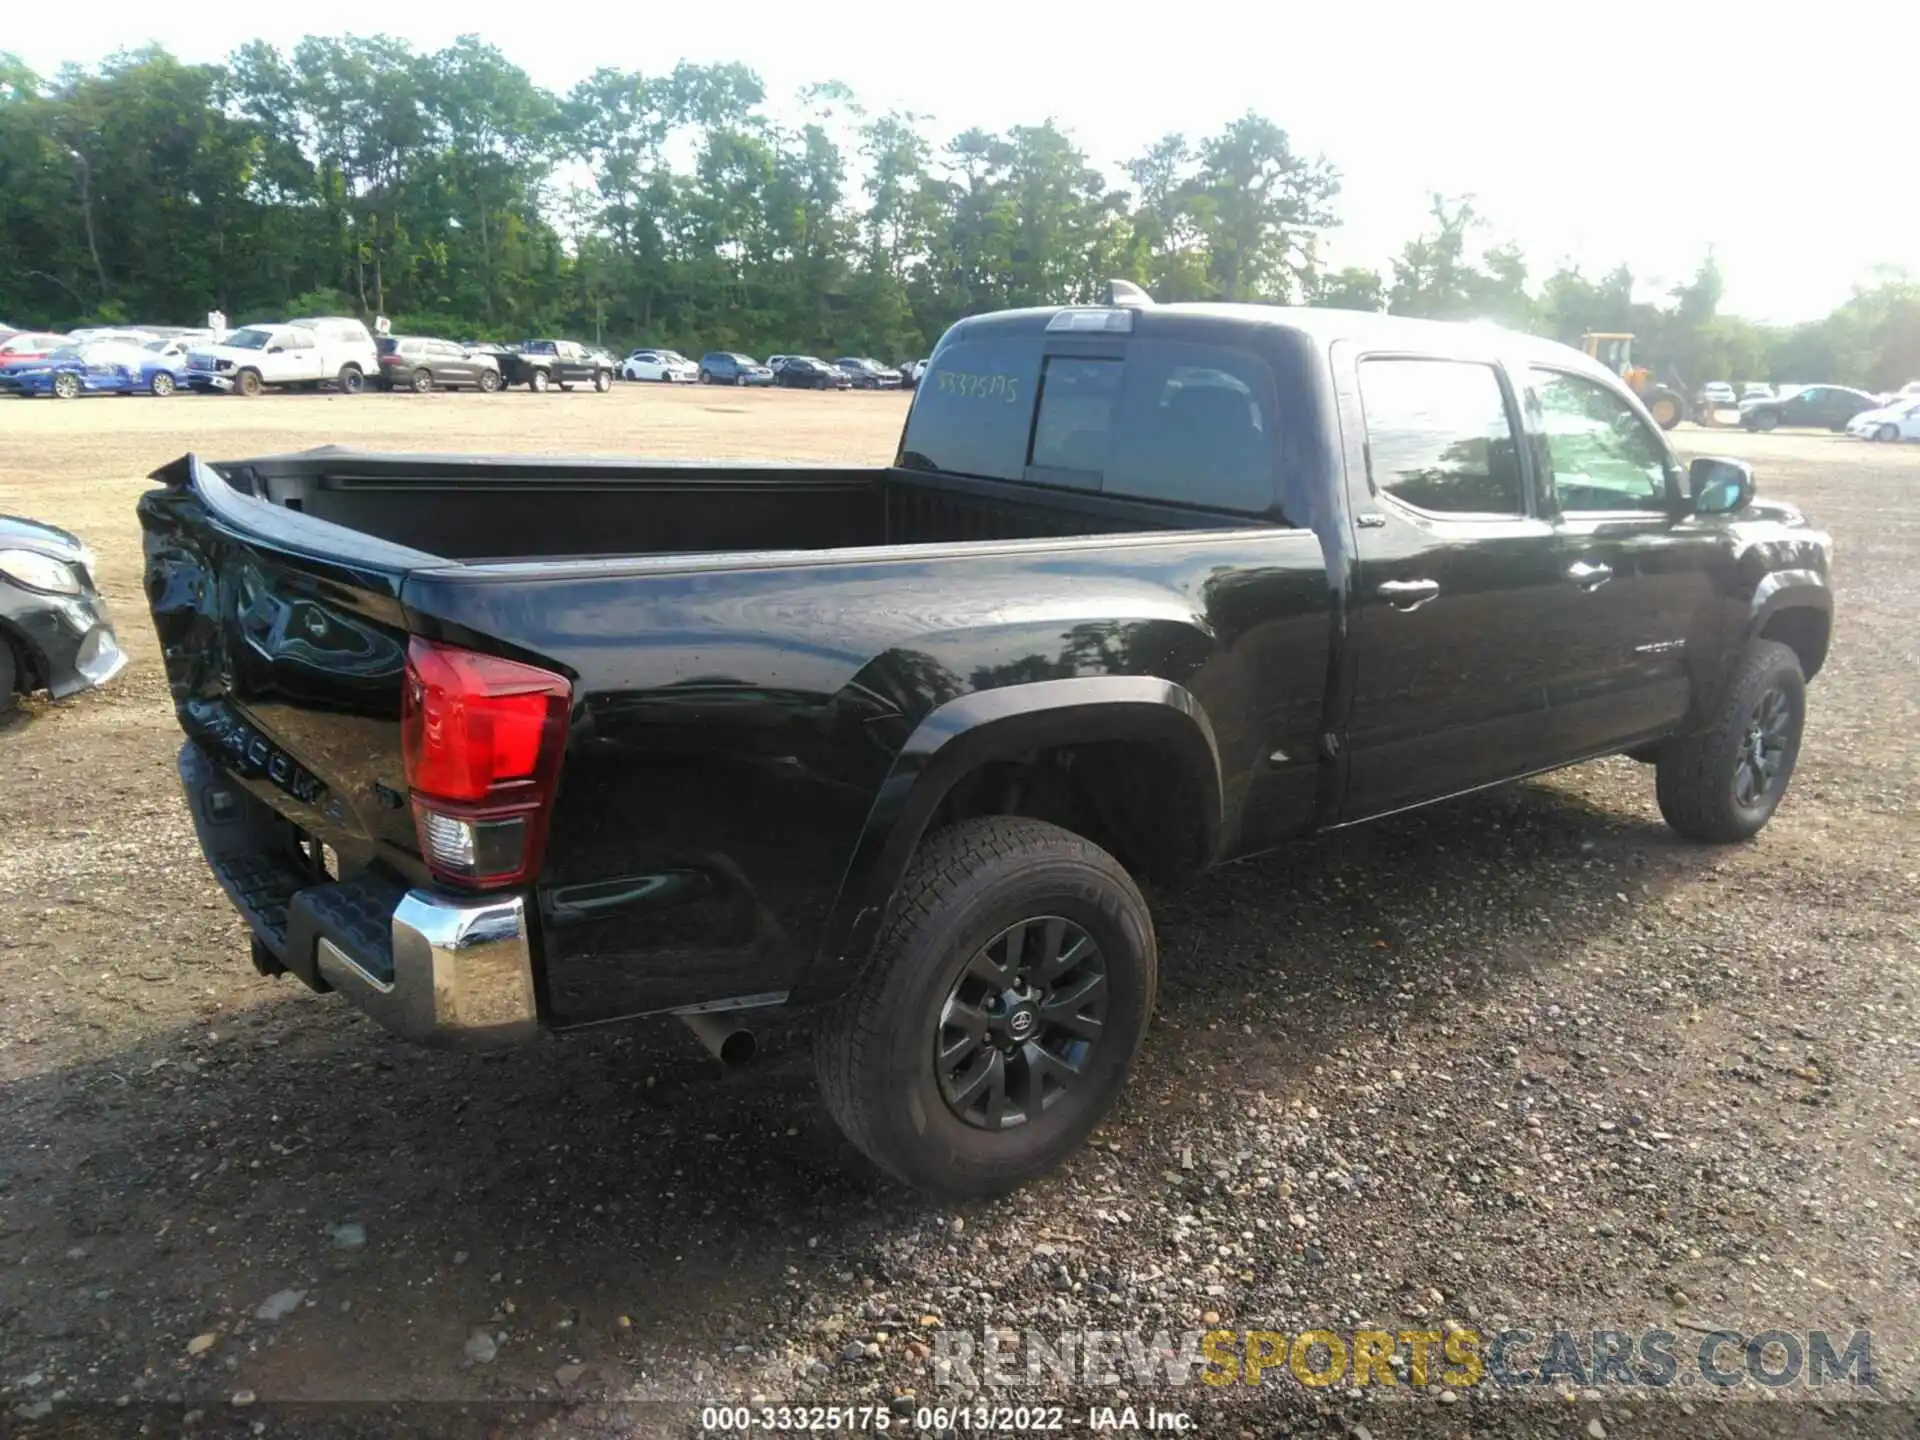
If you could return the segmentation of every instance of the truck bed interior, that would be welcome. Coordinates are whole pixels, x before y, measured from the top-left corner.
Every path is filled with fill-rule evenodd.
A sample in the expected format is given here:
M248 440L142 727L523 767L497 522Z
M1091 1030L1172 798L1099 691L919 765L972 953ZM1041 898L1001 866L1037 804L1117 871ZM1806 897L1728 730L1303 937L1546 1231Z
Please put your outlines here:
M461 563L638 555L765 551L1078 536L1260 524L1249 517L1108 498L1097 494L901 469L646 463L521 457L479 459L365 454L332 449L216 466L236 489L344 527Z

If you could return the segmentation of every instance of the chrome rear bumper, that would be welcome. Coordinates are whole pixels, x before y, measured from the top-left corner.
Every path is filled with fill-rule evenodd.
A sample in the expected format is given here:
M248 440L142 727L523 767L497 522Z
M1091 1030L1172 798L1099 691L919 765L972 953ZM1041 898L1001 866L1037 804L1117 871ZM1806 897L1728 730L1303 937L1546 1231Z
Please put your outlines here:
M236 778L191 740L178 756L182 783L202 850L216 878L254 935L260 969L292 971L318 992L335 991L390 1031L425 1044L497 1047L531 1040L539 1028L526 900L518 893L475 898L404 886L371 870L337 881L316 874L311 863L285 850L285 827L247 779Z
M521 897L468 901L416 888L402 896L391 919L391 971L386 975L327 936L317 937L315 963L319 976L331 987L393 1032L422 1042L445 1041L486 1045L518 1043L532 1038L538 1027L524 902Z

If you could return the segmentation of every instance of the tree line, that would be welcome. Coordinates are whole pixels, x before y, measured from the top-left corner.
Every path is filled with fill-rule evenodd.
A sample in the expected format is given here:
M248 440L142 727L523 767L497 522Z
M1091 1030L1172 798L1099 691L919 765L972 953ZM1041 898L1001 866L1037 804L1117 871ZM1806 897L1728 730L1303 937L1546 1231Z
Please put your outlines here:
M495 48L470 35L430 54L379 36L305 39L286 52L256 40L218 64L190 65L150 47L44 78L0 53L0 317L17 325L191 321L215 308L240 321L299 313L389 314L397 329L476 339L558 332L612 344L920 356L955 318L993 308L1092 300L1108 277L1134 279L1158 298L1311 303L1442 318L1486 318L1573 342L1586 330L1631 331L1661 376L1694 386L1708 379L1834 380L1887 389L1920 375L1920 282L1889 268L1822 320L1788 328L1755 324L1721 311L1721 275L1711 255L1660 303L1640 302L1627 265L1593 278L1566 264L1536 279L1520 249L1487 242L1472 201L1434 196L1430 224L1383 271L1325 265L1323 238L1338 223L1339 173L1323 158L1300 153L1275 121L1250 112L1209 137L1170 134L1124 164L1122 187L1054 121L936 139L914 113L870 111L842 84L807 86L785 122L772 117L762 79L742 64L681 64L661 75L603 67L562 95L539 86Z

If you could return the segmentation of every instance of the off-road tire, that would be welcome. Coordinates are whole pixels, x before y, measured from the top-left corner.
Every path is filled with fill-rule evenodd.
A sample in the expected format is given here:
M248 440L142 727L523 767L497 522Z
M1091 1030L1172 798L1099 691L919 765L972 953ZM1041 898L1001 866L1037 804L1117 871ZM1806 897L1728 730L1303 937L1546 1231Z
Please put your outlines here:
M1134 882L1117 860L1084 837L1038 820L1000 816L963 821L925 838L899 885L870 960L851 988L822 1014L813 1041L816 1075L826 1107L850 1142L881 1169L911 1187L954 1198L1007 1192L1050 1169L1080 1145L1117 1098L1153 1011L1158 955L1149 910ZM1107 1008L1103 1030L1078 1079L1034 1120L1004 1130L976 1128L956 1115L942 1096L934 1058L934 1040L948 992L974 955L1010 926L1040 916L1062 916L1092 937L1107 967Z
M1657 764L1656 789L1661 814L1673 829L1688 839L1713 843L1729 843L1749 839L1767 824L1789 786L1796 763L1805 724L1805 681L1797 655L1785 645L1765 640L1753 642L1739 663L1713 722L1699 733L1667 739ZM1757 803L1745 805L1735 795L1735 773L1757 711L1774 689L1784 693L1790 718L1782 764Z
M341 394L356 395L361 393L365 384L365 375L357 365L347 364L342 366L336 377L336 385Z
M251 398L259 396L265 388L262 379L258 372L250 369L243 369L235 376L233 390L235 395Z

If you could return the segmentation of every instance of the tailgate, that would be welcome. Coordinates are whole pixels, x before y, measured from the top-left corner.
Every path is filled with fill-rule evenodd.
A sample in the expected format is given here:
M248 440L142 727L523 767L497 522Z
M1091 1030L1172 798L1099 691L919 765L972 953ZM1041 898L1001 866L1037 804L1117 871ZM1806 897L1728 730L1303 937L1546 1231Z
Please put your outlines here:
M376 859L405 877L424 879L407 799L399 726L408 629L399 594L408 571L445 562L275 505L233 487L219 470L189 455L153 475L165 487L147 492L138 503L146 556L146 589L181 726L221 767L302 832L318 869L322 845L333 847L342 869L357 869Z

